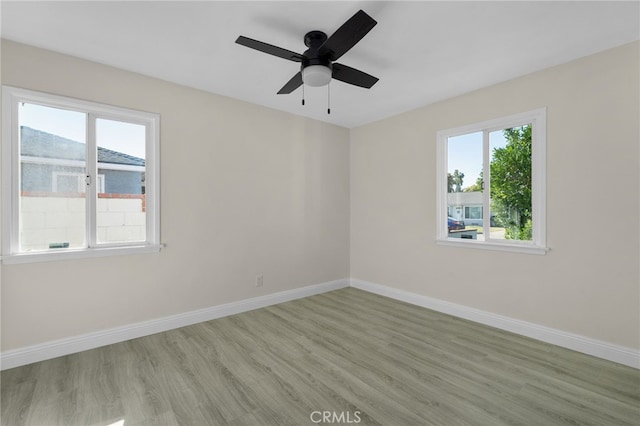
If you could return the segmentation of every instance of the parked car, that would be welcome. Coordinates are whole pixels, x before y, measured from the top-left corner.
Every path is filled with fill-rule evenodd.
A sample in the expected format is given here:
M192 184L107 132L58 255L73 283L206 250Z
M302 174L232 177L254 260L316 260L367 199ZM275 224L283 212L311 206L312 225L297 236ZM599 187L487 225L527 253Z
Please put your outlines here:
M448 217L448 231L465 229L465 225L464 221L458 220L451 217Z

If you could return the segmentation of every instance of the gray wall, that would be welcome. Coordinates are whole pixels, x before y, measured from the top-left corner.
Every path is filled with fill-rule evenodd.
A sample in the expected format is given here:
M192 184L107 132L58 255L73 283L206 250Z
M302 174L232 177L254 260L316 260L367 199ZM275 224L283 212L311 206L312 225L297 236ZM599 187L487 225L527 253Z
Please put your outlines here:
M25 264L2 265L2 351L93 332L348 277L349 269L349 130L192 89L121 70L4 40L2 44L2 84L15 86L161 114L161 235L166 247L158 254L150 254ZM255 277L264 274L264 287L256 288Z
M639 168L638 43L614 49L365 126L349 130L4 40L2 46L2 83L162 114L161 173L162 240L168 246L158 254L2 266L2 347L4 351L346 277L360 279L628 347L640 348L640 288ZM548 107L548 243L552 250L544 256L474 250L435 245L435 149L437 131L542 107ZM611 226L612 212L624 211L624 234ZM264 274L265 286L255 288L255 275ZM568 215L579 206L581 215Z
M640 348L639 149L639 43L633 43L352 130L351 137L351 277L374 283L631 348ZM436 132L547 106L547 241L551 250L543 256L442 246L436 244Z

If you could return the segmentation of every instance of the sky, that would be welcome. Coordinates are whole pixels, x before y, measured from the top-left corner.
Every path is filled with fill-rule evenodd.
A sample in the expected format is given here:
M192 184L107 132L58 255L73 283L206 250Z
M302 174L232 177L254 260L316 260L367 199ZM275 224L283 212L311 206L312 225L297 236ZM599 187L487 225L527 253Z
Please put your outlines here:
M86 117L84 113L56 108L47 107L35 104L23 103L20 107L19 114L20 126L25 126L83 143L86 143ZM96 135L98 146L145 159L145 127L141 125L98 118L96 122Z
M453 174L456 169L460 172L464 174L462 189L475 184L483 168L483 132L472 133L448 138L448 143L447 147L448 153L447 173ZM493 149L506 146L506 141L501 130L489 133L489 139L490 153Z

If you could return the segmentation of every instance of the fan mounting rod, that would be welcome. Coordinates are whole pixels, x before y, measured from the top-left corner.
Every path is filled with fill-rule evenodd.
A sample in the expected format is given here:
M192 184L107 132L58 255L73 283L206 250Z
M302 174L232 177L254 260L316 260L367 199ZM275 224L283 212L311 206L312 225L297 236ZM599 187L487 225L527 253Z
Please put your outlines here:
M320 65L325 66L331 70L331 61L327 53L321 54L320 48L327 39L327 35L321 31L309 31L304 37L304 43L309 49L304 52L302 56L303 56L301 63L301 70L309 66L316 65Z
M304 37L304 43L307 47L311 48L315 48L316 50L327 40L327 36L324 32L320 31L309 31Z

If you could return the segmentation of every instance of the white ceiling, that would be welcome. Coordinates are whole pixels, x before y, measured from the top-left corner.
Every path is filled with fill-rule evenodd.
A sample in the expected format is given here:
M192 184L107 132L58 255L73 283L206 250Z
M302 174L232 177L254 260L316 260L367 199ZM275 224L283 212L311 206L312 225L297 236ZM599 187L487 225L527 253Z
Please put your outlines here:
M357 126L623 44L640 38L639 2L438 2L350 1L328 2L250 2L132 1L13 2L4 0L1 5L1 33L4 38L80 57L207 91L348 127ZM235 38L242 35L301 53L305 50L303 35L310 30L322 30L329 35L360 8L378 21L378 26L338 61L381 78L370 91L335 81L331 85L331 115L327 115L327 88L305 88L306 105L301 107L301 89L285 96L275 94L299 69L300 65L235 44Z

